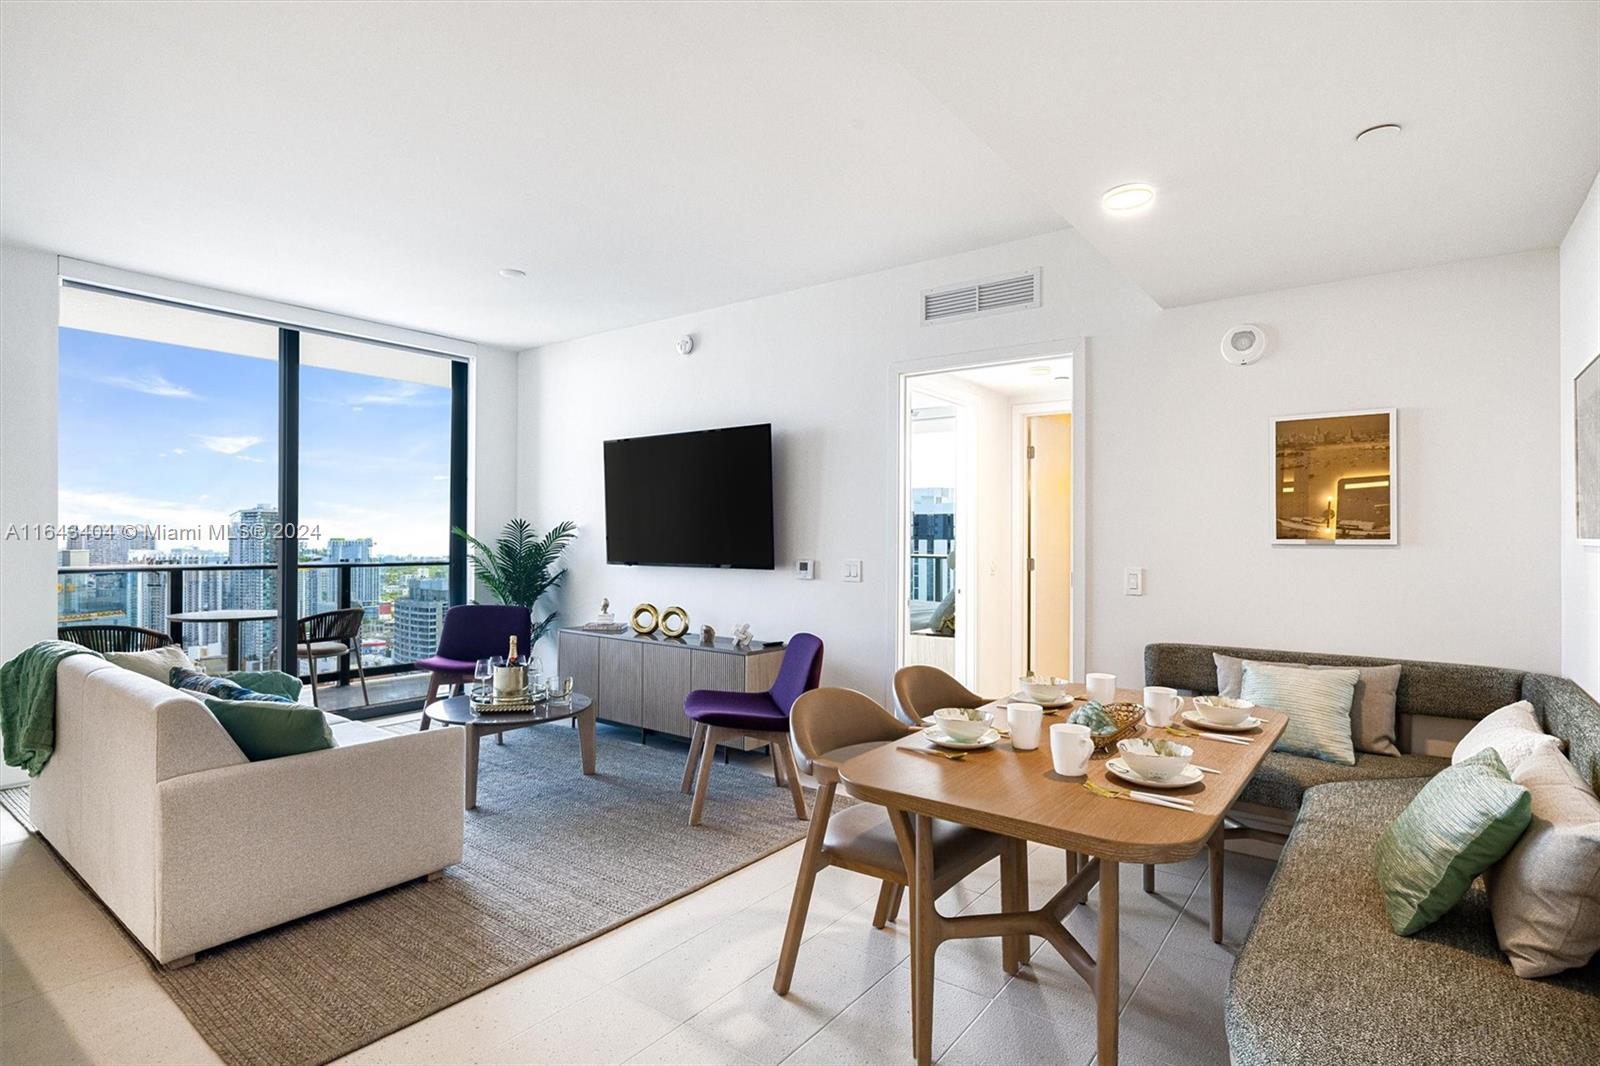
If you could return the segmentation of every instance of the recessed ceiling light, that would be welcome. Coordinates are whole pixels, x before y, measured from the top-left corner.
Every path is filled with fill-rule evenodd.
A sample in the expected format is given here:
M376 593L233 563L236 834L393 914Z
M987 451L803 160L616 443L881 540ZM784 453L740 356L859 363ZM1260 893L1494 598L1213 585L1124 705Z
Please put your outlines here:
M1138 210L1149 205L1155 197L1154 187L1144 183L1129 183L1116 186L1106 191L1102 197L1103 208L1114 213L1126 213Z
M1035 365L1030 368L1030 373L1035 376L1044 377L1052 375L1053 369L1048 365Z
M500 276L509 279L516 279L526 277L526 271L521 269L509 268L501 268L499 271Z
M1395 123L1384 123L1369 127L1361 131L1356 135L1355 140L1359 142L1375 142L1392 140L1402 132L1402 127Z

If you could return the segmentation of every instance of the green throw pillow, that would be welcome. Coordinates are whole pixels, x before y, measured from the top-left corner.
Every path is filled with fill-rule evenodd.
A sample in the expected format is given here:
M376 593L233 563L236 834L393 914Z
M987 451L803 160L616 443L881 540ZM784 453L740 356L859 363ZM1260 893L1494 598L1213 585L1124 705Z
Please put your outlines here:
M1360 672L1353 668L1328 668L1310 669L1246 662L1239 697L1258 706L1276 709L1289 717L1286 727L1274 747L1278 750L1344 765L1355 765L1352 723L1352 709L1356 685L1360 680Z
M249 671L241 670L222 673L218 675L231 681L245 689L258 693L283 697L293 701L301 696L302 684L299 678L281 671Z
M1474 879L1509 852L1529 825L1531 814L1529 790L1512 782L1497 752L1491 748L1435 775L1386 831L1376 847L1376 869L1390 923L1396 933L1409 936L1438 920L1463 897Z
M314 707L284 703L207 698L204 702L249 760L261 761L334 747L332 732L322 712Z

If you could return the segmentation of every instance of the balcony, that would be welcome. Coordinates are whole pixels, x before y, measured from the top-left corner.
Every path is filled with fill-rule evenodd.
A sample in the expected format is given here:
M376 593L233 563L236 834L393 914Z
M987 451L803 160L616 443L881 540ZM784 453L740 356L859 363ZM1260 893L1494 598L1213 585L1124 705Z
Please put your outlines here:
M352 659L318 661L319 701L322 708L354 718L374 717L421 707L427 674L413 669L412 661L434 653L448 600L448 559L302 562L298 568L300 616L358 606L366 612L358 640L372 706L365 706ZM277 609L277 567L271 563L151 562L58 567L58 625L115 624L139 626L167 633L192 659L214 673L227 669L227 627L219 622L177 622L170 617L185 612L232 609ZM276 619L243 622L239 627L241 666L247 669L286 669L311 682L307 664L280 666Z

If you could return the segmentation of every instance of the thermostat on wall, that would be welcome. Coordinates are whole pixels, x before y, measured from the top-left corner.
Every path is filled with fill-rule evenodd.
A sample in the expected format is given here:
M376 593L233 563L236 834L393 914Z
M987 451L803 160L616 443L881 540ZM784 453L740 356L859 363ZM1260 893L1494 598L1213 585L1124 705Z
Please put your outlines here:
M795 571L797 579L802 580L813 580L815 573L815 561L812 559L797 559L795 565Z

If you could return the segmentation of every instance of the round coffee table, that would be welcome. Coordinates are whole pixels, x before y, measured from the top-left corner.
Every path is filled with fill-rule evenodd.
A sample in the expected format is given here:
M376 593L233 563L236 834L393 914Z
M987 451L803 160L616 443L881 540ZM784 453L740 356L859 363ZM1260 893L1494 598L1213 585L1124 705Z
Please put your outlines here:
M541 702L530 712L504 713L482 713L475 711L467 695L458 695L426 705L421 726L424 730L433 722L461 726L466 730L465 761L465 807L470 810L476 807L480 738L538 725L575 719L579 735L583 774L595 774L595 719L591 698L575 691L567 699Z

